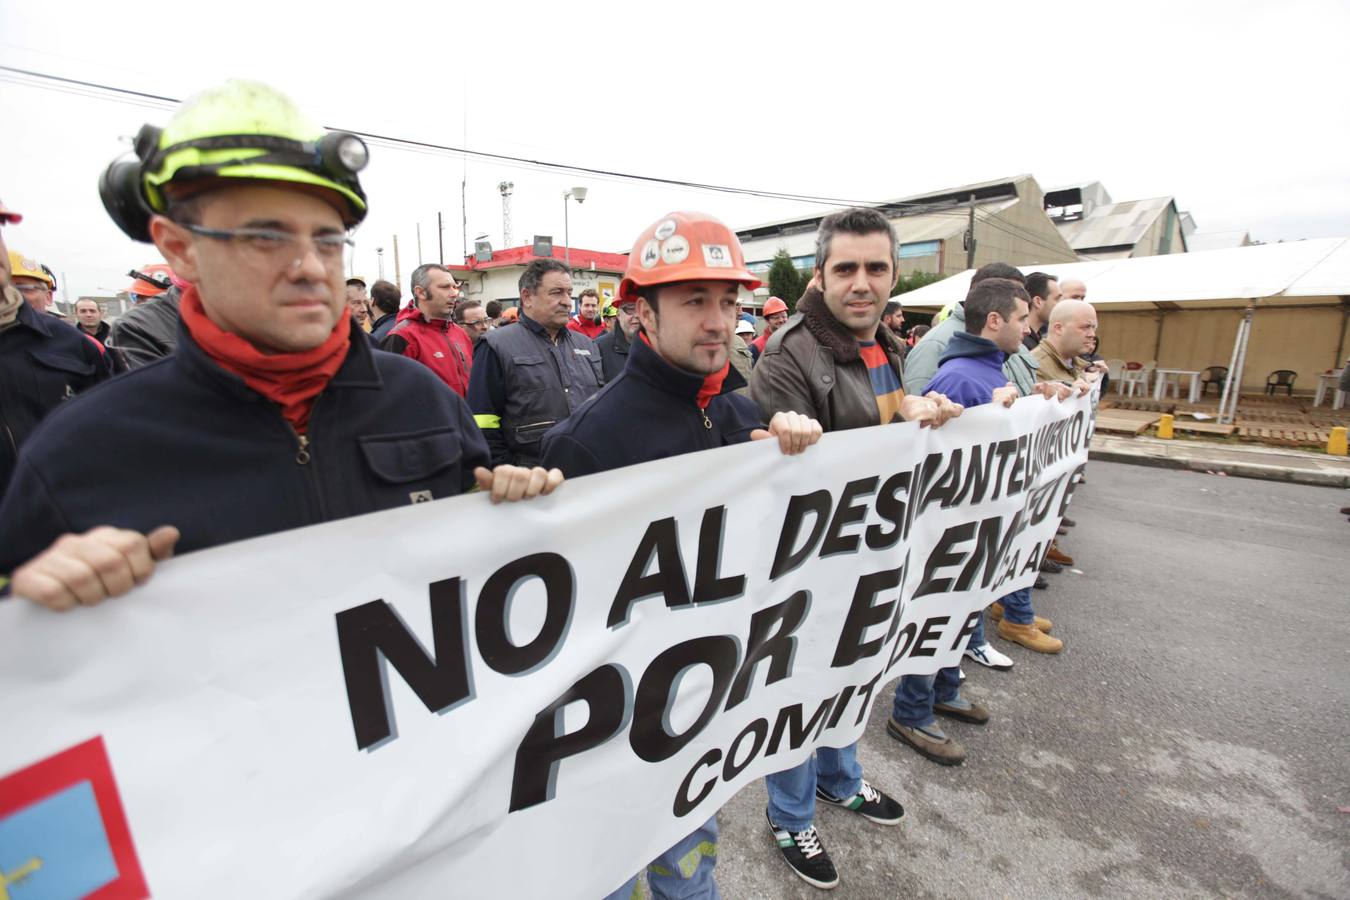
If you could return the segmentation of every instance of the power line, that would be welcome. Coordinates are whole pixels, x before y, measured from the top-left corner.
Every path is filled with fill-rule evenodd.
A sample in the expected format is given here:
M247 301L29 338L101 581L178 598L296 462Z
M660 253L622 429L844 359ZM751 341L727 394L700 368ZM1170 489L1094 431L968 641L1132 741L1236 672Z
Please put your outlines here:
M817 205L869 207L883 209L911 209L915 214L956 217L966 216L959 208L933 208L932 204L912 201L880 201L839 198L737 187L630 173L513 156L358 130L329 127L355 134L377 145L430 155L454 155L465 159L473 157L511 168L539 169L580 174L602 180L647 183L671 188L714 192ZM181 99L102 83L71 78L0 64L0 71L39 80L35 83L1 76L0 80L92 99L113 99L143 108L162 108L180 103ZM999 217L997 213L977 211L981 221L997 230L1051 252L1064 253L1063 248L1048 244L1037 235Z
M524 167L586 175L595 178L642 182L674 188L733 194L744 196L830 206L883 206L887 208L905 208L924 209L931 215L962 215L958 212L939 209L926 209L930 205L919 202L860 200L746 188L646 175L519 157L407 138L328 125L334 131L346 131L372 141L415 151L450 154L465 158L481 159L507 166ZM93 96L69 88L92 89L138 100L167 104L182 103L178 99L95 81L85 81L17 67L0 65L0 71L67 86L63 93L74 93L78 96ZM34 84L30 82L13 81L40 89L53 89L50 85Z

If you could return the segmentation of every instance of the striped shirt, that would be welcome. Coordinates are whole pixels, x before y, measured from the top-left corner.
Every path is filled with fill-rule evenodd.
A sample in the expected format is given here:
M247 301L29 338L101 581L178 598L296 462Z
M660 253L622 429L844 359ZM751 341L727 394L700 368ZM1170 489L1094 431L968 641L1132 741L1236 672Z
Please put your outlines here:
M883 348L876 341L859 341L860 354L868 369L870 379L877 403L880 424L888 424L898 417L902 398L905 396L900 381Z

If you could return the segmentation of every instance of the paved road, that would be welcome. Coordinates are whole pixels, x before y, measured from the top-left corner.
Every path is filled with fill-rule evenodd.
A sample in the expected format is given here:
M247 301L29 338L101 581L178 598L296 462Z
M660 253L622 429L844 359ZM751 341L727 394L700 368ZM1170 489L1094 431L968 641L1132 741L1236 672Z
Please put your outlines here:
M1350 502L1346 491L1095 462L1071 510L1079 525L1063 542L1083 574L1064 573L1036 595L1038 612L1053 619L1067 649L1058 657L1044 657L996 640L1018 663L1008 674L967 666L969 690L994 710L989 726L949 726L970 751L966 765L949 770L930 763L884 734L890 698L879 697L860 751L868 778L902 797L908 816L899 828L880 828L834 808L822 810L817 823L843 877L835 897L1350 897L1350 524L1335 511ZM820 897L782 864L763 823L764 789L759 783L742 791L723 812L717 881L727 899Z

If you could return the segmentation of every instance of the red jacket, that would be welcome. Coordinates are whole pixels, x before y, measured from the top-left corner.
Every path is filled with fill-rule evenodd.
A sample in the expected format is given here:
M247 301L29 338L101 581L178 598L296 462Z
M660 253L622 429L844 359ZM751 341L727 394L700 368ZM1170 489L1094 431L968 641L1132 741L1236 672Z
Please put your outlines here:
M567 327L572 330L580 333L593 340L597 338L607 330L603 324L598 325L583 321L579 317L574 316L567 322Z
M406 356L427 366L448 386L463 398L467 393L473 352L471 339L465 330L449 320L428 320L417 307L410 307L400 312L397 323L380 344L381 349Z

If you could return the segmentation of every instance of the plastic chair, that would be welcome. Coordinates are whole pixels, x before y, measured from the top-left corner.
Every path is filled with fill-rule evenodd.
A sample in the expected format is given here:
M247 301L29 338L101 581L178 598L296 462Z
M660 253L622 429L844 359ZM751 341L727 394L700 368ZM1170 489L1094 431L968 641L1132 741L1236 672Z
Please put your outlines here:
M1275 370L1268 376L1264 394L1273 396L1276 390L1283 388L1288 396L1292 397L1292 391L1297 373L1293 370Z
M1215 365L1205 369L1201 377L1201 394L1202 398L1207 395L1208 387L1214 385L1218 394L1222 397L1223 386L1228 374L1228 367Z
M1107 372L1109 379L1117 382L1126 365L1126 362L1121 359L1115 358L1106 360Z
M1142 389L1141 394L1147 398L1148 388L1148 377L1149 373L1141 363L1131 361L1125 363L1121 376L1117 383L1118 393L1134 397L1137 388Z

